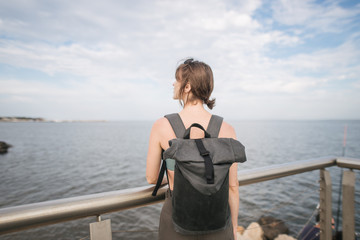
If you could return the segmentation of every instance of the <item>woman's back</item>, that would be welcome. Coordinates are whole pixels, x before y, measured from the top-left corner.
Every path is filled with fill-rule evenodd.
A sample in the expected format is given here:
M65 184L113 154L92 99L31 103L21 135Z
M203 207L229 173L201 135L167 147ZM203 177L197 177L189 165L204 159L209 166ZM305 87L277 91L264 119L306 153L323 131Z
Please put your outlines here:
M179 100L183 108L179 115L186 129L190 127L193 123L198 123L207 130L212 114L205 110L204 104L211 110L215 103L215 99L209 99L213 88L213 79L212 70L207 64L189 59L179 66L176 71L176 79L173 84L174 88L174 93L173 98ZM168 120L163 117L156 121L153 125L150 136L147 160L146 176L147 180L150 184L155 184L158 179L158 175L161 163L162 152L169 148L169 140L177 138ZM229 204L231 212L232 227L223 232L219 232L213 239L233 239L236 234L237 220L239 204L239 199L237 173L237 164L235 163L230 167L229 174ZM172 224L168 225L172 218L170 212L171 206L171 193L166 199L161 215L159 235L160 239L193 239L177 234L174 230ZM237 138L234 130L228 123L222 122L218 138ZM195 128L191 128L190 138L203 138L204 134L202 130ZM174 171L168 170L169 188L173 190L174 175Z

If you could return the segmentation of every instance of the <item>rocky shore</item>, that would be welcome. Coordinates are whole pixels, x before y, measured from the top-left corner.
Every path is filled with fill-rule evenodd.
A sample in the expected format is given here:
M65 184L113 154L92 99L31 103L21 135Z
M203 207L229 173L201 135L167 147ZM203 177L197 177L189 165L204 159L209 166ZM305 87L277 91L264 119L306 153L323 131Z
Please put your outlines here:
M38 118L22 117L0 117L0 122L45 122L46 120L42 118Z
M289 230L283 221L270 216L263 216L256 222L252 222L246 229L240 225L237 229L237 239L240 240L297 240L289 235Z
M21 117L20 117L0 117L0 122L48 122L57 123L61 123L82 122L106 122L106 120L50 120L42 118Z

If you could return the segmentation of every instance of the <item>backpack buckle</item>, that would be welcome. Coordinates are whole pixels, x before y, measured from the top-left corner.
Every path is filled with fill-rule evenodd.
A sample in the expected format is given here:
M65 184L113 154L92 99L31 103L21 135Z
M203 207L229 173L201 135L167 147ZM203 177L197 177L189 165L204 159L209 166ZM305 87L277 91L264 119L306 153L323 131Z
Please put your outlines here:
M206 151L200 153L201 156L207 156L211 153L210 152L206 150Z

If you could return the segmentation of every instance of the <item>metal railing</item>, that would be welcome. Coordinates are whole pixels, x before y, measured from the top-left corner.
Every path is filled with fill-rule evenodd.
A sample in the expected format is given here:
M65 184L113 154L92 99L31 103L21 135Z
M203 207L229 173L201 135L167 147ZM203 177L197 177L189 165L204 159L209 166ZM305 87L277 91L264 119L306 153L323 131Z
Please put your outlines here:
M122 190L62 199L24 205L0 209L0 235L21 230L73 220L93 216L98 216L108 213L157 203L164 200L167 187L160 188L156 198L151 195L153 187L140 187L136 188ZM290 162L288 163L241 171L238 178L240 186L261 182L315 170L323 169L333 166L360 170L360 159L329 157Z

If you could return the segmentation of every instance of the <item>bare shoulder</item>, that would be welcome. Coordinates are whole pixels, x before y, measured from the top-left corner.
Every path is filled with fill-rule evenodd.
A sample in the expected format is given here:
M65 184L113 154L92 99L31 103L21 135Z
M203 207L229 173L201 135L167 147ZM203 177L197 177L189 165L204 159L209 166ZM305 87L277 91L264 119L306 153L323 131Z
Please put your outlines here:
M159 135L157 136L163 137L169 134L169 130L171 133L171 126L168 120L164 117L162 117L155 121L152 127L152 131L151 129L152 134Z
M158 119L154 122L153 127L154 128L161 128L169 124L168 120L164 117Z
M171 139L176 138L175 133L174 133L170 124L168 120L164 117L162 117L154 122L153 126L151 131L150 140L153 140L159 143L162 149L167 149L169 146L168 141Z
M223 122L219 133L219 137L229 138L233 138L236 139L236 133L234 128L228 123L224 121Z

